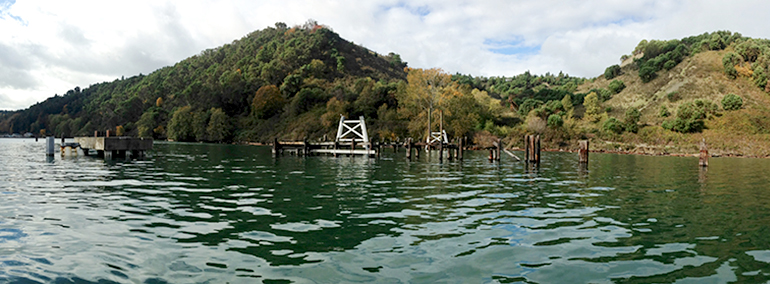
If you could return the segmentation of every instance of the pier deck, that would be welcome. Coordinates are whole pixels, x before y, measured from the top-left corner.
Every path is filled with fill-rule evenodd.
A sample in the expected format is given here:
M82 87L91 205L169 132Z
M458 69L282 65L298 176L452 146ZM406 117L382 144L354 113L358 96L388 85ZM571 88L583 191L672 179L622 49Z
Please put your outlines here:
M117 137L75 137L75 142L79 144L85 155L89 155L89 150L96 150L99 156L103 156L106 158L112 158L112 156L121 156L125 157L129 152L131 156L140 157L144 155L144 151L151 150L153 145L153 140L149 138Z

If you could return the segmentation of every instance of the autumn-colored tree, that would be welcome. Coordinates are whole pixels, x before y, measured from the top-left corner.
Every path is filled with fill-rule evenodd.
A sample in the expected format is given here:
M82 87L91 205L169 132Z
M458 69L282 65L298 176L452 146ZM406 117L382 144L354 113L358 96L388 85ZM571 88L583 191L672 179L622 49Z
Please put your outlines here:
M125 133L124 127L120 125L116 127L116 136L123 136Z
M584 99L585 113L584 118L590 122L594 122L598 121L600 117L601 107L598 96L595 92L590 92Z
M445 73L441 69L435 68L433 69L411 69L407 76L408 85L405 92L402 92L397 96L399 104L399 113L410 122L408 127L411 134L418 137L427 137L427 128L428 124L432 124L435 119L430 116L436 108L441 108L444 103L452 92L447 92L451 82L451 76ZM435 130L435 127L430 127Z
M158 97L156 101L156 105L157 107L161 107L163 104L163 99L160 97Z
M287 101L275 85L266 85L257 90L252 102L252 112L258 119L263 119L271 117L279 113L283 108Z

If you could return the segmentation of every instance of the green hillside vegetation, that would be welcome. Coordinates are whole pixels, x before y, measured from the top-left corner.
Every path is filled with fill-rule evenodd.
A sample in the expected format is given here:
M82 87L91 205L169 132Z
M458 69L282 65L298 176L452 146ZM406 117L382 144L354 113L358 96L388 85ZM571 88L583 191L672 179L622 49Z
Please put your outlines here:
M185 141L222 141L267 139L267 136L290 135L280 132L293 122L302 125L301 119L308 112L318 113L331 97L358 102L350 115L375 115L379 106L390 103L387 109L395 110L394 92L406 76L404 69L406 65L397 54L380 55L344 40L328 28L310 21L302 26L288 27L282 23L250 34L241 39L217 48L205 50L172 66L162 68L148 75L140 75L92 85L82 90L78 87L6 117L0 124L0 132L31 132L70 136L79 135L93 135L94 131L115 130L117 126L123 126L126 135ZM251 108L258 90L266 85L279 89L281 100L255 111ZM294 136L311 134L317 130L317 116L304 131Z
M354 118L365 116L371 136L385 141L411 137L422 139L427 135L427 111L432 110L434 130L438 128L439 116L443 114L445 128L450 136L497 135L505 137L513 126L521 122L516 106L521 104L537 106L551 98L559 98L574 91L583 80L562 74L540 76L527 73L518 76L485 78L457 74L452 76L439 69L411 69L394 53L382 55L344 40L326 27L309 20L305 25L289 28L284 23L255 32L224 46L207 50L171 66L162 68L148 75L141 75L93 85L83 89L77 87L61 96L57 95L26 110L6 114L0 124L0 132L28 132L61 136L93 135L94 131L117 130L125 135L185 141L232 142L267 142L275 138L287 140L316 139L334 136L341 115Z
M677 40L663 41L642 41L631 55L623 55L621 64L608 67L604 74L579 87L578 92L611 90L613 81L623 82L624 88L601 103L604 117L597 124L583 124L585 135L598 140L594 145L605 149L649 153L697 153L697 143L705 138L714 154L740 154L756 156L770 156L770 102L767 72L770 62L770 41L747 38L735 33L721 31ZM638 110L641 115L634 131L612 129L607 121L613 118L623 122L628 111Z
M0 113L0 132L54 134L58 136L92 135L94 131L114 130L126 135L185 141L230 142L267 142L273 139L292 140L330 138L334 136L340 116L356 118L364 115L371 136L378 140L391 141L406 138L425 139L429 112L434 130L438 128L439 116L443 116L444 128L451 137L468 137L481 146L487 146L493 137L503 137L510 146L521 146L523 134L540 134L545 148L574 149L579 139L591 139L593 149L647 153L695 153L697 142L706 138L713 153L770 156L769 82L770 41L747 38L737 33L721 31L675 40L642 40L631 54L622 56L620 64L610 66L599 76L590 80L562 74L533 75L528 72L512 77L479 77L460 74L450 75L439 69L412 69L396 54L381 55L343 39L327 27L309 21L301 26L289 27L282 23L250 34L230 44L209 50L152 73L74 89L21 111Z

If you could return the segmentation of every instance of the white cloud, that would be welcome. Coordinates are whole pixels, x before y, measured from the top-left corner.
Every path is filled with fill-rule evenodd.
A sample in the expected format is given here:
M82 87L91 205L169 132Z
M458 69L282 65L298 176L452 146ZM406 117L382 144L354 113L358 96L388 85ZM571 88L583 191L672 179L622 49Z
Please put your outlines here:
M617 63L620 56L630 52L641 39L673 39L718 30L733 30L753 37L770 38L770 28L763 26L770 2L742 1L683 1L661 0L619 1L608 0L580 1L531 0L527 1L489 0L485 1L435 0L402 1L398 0L363 1L341 0L323 2L307 0L267 1L230 0L208 1L135 1L122 3L111 1L64 1L42 0L0 5L0 95L0 109L16 109L79 86L84 87L91 84L140 73L146 74L200 52L238 39L253 31L282 22L292 25L300 24L311 18L330 26L343 37L381 53L396 52L413 67L439 67L448 72L487 76L516 75L528 70L536 74L565 72L571 75L590 77L600 75L606 66ZM506 43L525 50L524 54L501 54L494 47L509 47Z

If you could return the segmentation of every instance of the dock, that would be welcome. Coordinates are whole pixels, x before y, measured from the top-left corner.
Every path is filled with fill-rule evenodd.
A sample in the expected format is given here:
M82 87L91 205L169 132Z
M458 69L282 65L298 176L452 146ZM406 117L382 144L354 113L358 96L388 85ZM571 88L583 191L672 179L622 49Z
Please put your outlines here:
M133 157L143 157L145 151L151 150L153 145L153 139L149 138L119 137L74 137L75 141L83 151L86 156L88 156L91 149L96 150L98 156L102 156L106 159L111 159L114 157Z

